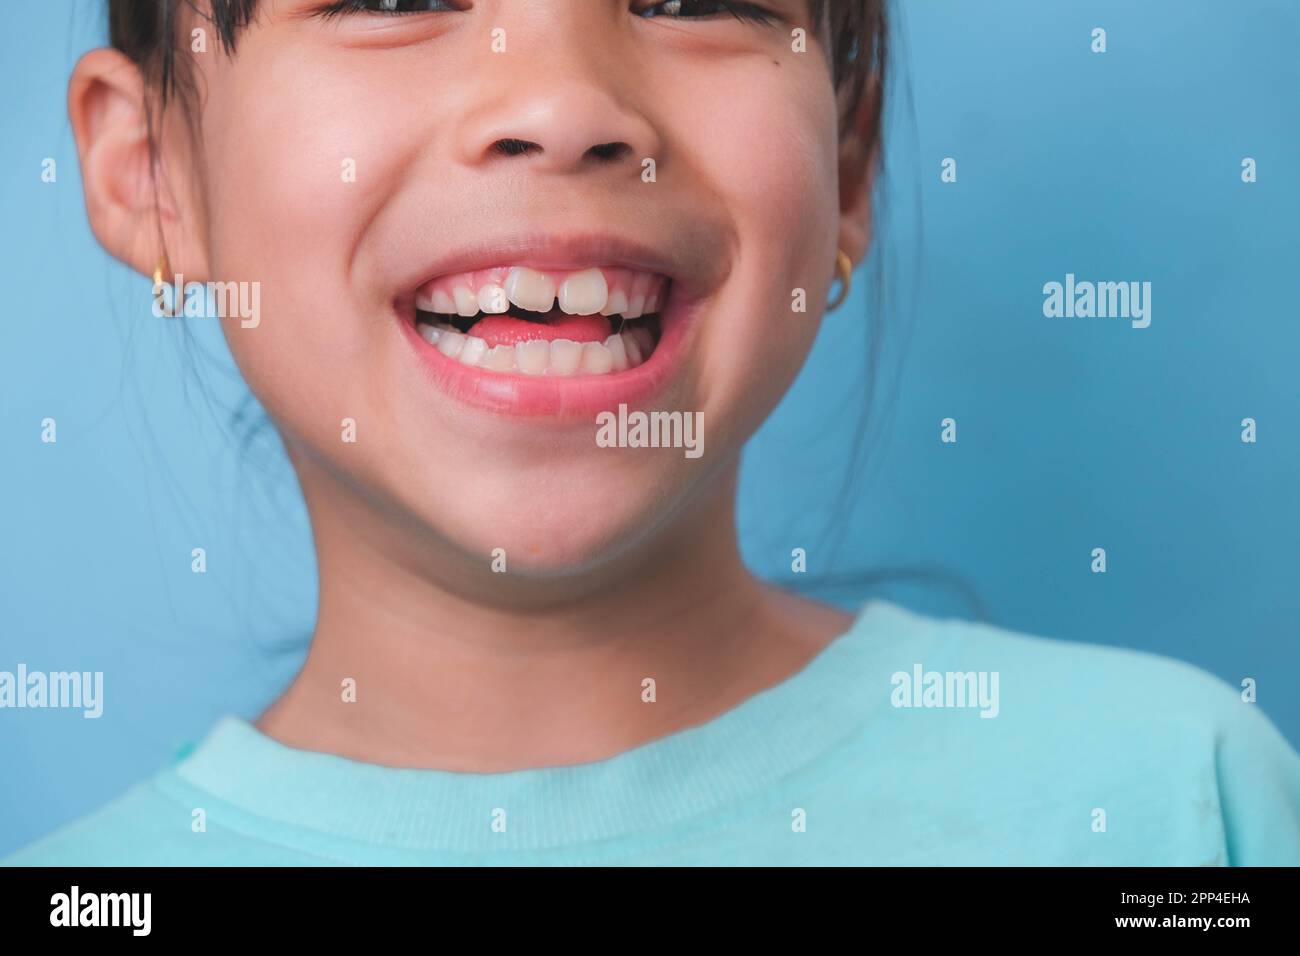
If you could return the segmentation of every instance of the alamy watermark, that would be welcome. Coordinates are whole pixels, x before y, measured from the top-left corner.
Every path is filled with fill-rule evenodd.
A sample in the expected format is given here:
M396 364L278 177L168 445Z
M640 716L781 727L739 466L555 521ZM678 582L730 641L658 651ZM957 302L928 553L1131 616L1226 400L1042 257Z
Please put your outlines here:
M56 893L51 898L50 925L56 927L128 927L134 936L148 936L151 931L151 892L115 893L82 893L78 885L73 885L68 893Z
M999 712L999 672L973 671L962 672L946 671L925 671L921 663L915 663L911 672L897 671L891 677L891 704L896 708L979 708L981 718L995 718Z
M20 663L16 672L0 671L0 709L8 708L23 709L27 708L82 709L84 718L91 719L99 718L103 711L103 672L52 672L28 671L25 664Z
M703 412L657 411L629 411L626 403L618 405L618 412L602 411L596 417L597 430L596 441L597 447L644 448L684 448L685 458L700 458L704 451Z
M176 274L171 284L161 283L154 286L152 311L155 317L218 318L238 318L242 328L256 328L260 323L260 282L185 282L182 274Z
M1066 273L1065 282L1049 281L1043 287L1044 300L1043 313L1045 317L1090 317L1131 319L1132 328L1146 328L1151 324L1152 286L1151 281L1104 281L1100 282L1076 281L1074 273Z

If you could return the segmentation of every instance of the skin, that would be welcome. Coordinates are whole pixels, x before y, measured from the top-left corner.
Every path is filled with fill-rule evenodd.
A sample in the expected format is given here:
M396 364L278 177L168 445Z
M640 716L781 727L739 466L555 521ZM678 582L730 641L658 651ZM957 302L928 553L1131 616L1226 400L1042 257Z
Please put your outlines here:
M260 281L263 319L254 330L224 319L226 337L242 372L282 433L309 508L320 569L320 607L311 649L300 675L257 725L287 745L391 765L489 771L597 760L714 717L796 672L851 623L849 615L760 583L741 564L733 520L739 450L787 390L813 343L839 247L858 263L869 245L869 158L858 139L841 137L824 36L814 32L805 0L760 0L780 18L772 28L733 20L633 19L627 0L479 0L465 13L311 19L316 0L266 0L232 57L214 48L193 58L201 99L189 114L172 102L157 132L160 168L152 177L144 109L151 92L134 64L114 50L92 50L77 65L68 94L93 232L112 256L151 276L164 239L172 270L194 280ZM541 232L607 230L700 257L711 276L691 344L659 407L704 412L706 454L690 461L677 449L599 449L591 422L532 422L462 406L438 392L404 346L392 305L419 270L457 246L524 227ZM629 155L595 165L583 156L592 144L625 141ZM506 135L538 143L540 151L504 157L489 147ZM489 53L490 30L505 28L508 53ZM790 29L809 29L807 53L791 51ZM808 312L791 313L791 290L808 289ZM643 156L657 158L657 183L640 181ZM492 549L506 549L509 573L491 573ZM357 421L357 443L340 441L341 419ZM341 703L340 681L357 680L357 702ZM641 701L643 678L656 679L657 703ZM357 182L342 182L342 159L356 159Z

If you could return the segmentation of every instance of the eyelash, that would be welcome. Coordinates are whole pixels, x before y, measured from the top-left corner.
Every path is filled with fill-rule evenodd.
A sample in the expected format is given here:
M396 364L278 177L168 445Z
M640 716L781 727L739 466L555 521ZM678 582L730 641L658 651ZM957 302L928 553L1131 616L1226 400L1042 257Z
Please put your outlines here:
M637 12L638 16L648 19L661 15L650 12L658 8L676 5L677 11L675 16L665 16L666 19L709 19L722 15L730 15L741 21L770 25L777 17L772 12L746 0L659 0ZM449 0L393 0L395 9L386 9L381 6L386 0L335 0L315 13L323 19L366 13L387 16L399 16L441 12L456 12L458 8L450 4ZM681 7L692 9L703 6L708 12L690 16L681 16ZM414 3L432 4L424 9L399 9L400 5Z
M404 3L421 2L433 5L422 9L385 9L379 6L385 0L336 0L315 13L317 17L327 19L357 14L372 14L384 16L401 16L443 12L457 12L459 8L453 6L446 0L396 0L397 6Z
M760 23L766 25L770 24L777 18L772 12L756 4L739 0L661 0L639 11L640 17L653 18L656 14L646 15L657 7L669 6L676 3L679 15L667 19L706 19L720 15L730 15L741 21ZM680 17L680 8L697 6L713 8L709 14L700 14L694 17Z

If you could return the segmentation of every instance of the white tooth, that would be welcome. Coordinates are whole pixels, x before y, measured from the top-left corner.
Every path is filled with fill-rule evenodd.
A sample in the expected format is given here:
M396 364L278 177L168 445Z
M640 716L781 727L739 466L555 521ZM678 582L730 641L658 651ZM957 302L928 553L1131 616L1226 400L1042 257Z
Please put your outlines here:
M660 276L655 278L651 285L651 290L648 298L653 300L653 310L648 309L648 311L658 312L666 307L668 297L670 290L670 282L667 278Z
M442 314L455 314L457 310L454 299L444 291L440 289L435 289L432 294L430 300L430 311Z
M622 314L624 318L629 319L639 318L644 314L646 297L645 292L639 292L634 290L629 297L629 304Z
M453 331L444 333L439 339L437 346L438 350L450 358L456 358L462 349L466 338L466 336L458 332Z
M660 303L659 301L660 297L658 289L652 289L647 295L644 305L644 310L645 314L654 314L658 312Z
M479 311L479 304L476 296L467 287L459 286L453 290L456 313L464 317L469 317L477 315Z
M566 376L574 374L577 370L582 358L583 348L582 344L575 341L564 339L556 339L551 342L550 349L550 369L553 374Z
M506 345L501 345L492 348L487 353L482 365L491 370L501 372L510 372L515 370L515 357L516 351L514 346Z
M554 281L547 274L523 267L513 267L509 270L505 283L505 290L510 302L521 308L531 311L545 313L553 308L556 295L556 287Z
M649 357L654 348L655 342L651 331L643 326L638 326L628 331L637 343L644 360Z
M603 274L599 269L594 268L570 274L559 287L559 308L567 314L588 315L599 313L606 304L608 296L607 284Z
M622 313L628 306L628 299L625 290L621 289L617 289L609 294L606 305L601 311L602 315L609 316Z
M602 345L611 353L613 371L625 371L629 366L627 352L623 338L616 333L608 337Z
M437 323L436 326L439 329L444 332L458 331L455 327L447 323Z
M473 336L467 336L458 358L461 363L467 365L479 365L487 350L487 344L484 339Z
M639 344L630 331L624 331L620 337L624 344L626 350L629 368L635 368L644 362L644 357Z
M507 311L509 303L504 289L499 285L489 283L482 286L479 290L477 298L478 307L486 314L501 314Z
M422 338L431 344L437 344L438 338L444 334L442 329L436 326L425 323L418 324L418 330Z
M550 362L550 343L545 340L529 340L516 343L515 349L516 353L515 360L519 370L525 374L539 375L544 373Z
M610 372L613 367L613 356L610 350L601 343L595 342L587 342L582 346L581 361L581 371L588 374L604 374Z

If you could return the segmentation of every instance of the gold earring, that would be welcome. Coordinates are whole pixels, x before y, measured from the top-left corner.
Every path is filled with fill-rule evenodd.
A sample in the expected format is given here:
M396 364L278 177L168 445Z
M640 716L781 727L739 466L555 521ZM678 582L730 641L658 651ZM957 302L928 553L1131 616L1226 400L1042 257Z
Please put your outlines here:
M164 295L163 303L159 305L163 317L175 317L175 303L167 301L170 297L171 286L164 281L164 276L170 272L170 266L165 252L160 254L156 262L153 278L153 293L156 299Z
M847 254L841 249L837 251L836 270L836 277L840 283L840 287L835 297L827 306L827 311L832 311L838 308L848 296L851 286L853 262Z

